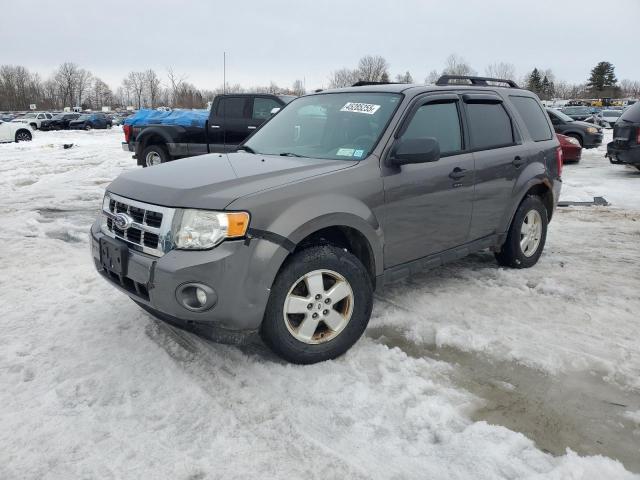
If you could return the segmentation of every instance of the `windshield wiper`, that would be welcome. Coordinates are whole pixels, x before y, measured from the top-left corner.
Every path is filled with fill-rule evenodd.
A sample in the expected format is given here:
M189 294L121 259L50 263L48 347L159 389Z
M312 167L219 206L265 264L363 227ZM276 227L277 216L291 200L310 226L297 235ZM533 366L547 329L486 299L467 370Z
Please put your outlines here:
M287 156L292 157L305 158L303 157L305 156L290 152L283 152L278 155L283 156Z
M241 145L237 147L237 150L242 150L247 152L251 154L255 154L256 153L252 148L245 145Z

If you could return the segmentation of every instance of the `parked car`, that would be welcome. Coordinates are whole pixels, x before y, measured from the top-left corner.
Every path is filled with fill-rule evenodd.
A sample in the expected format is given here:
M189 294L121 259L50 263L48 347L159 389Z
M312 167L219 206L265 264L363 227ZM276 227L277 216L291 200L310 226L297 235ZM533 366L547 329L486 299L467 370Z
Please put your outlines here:
M572 106L568 107L561 108L562 113L570 117L574 120L583 121L594 114L592 107L576 106Z
M640 170L640 103L637 102L625 110L614 125L613 130L613 141L607 144L607 156L612 164L624 164L634 166Z
M211 107L208 118L195 125L164 125L156 123L131 124L131 118L126 121L123 128L125 139L122 146L125 151L133 152L138 164L144 167L151 166L184 157L216 152L225 152L232 151L270 117L273 109L282 107L296 97L287 95L253 94L230 94L216 96Z
M583 148L595 148L601 145L603 136L602 128L593 124L574 120L559 110L548 108L546 110L554 127L555 132L575 138Z
M364 332L371 314L374 290L422 269L436 266L485 248L493 248L498 264L521 269L535 265L544 249L548 222L552 217L561 187L562 151L538 97L510 81L503 81L509 88L495 87L484 78L443 76L435 85L386 84L324 91L294 99L233 152L206 155L123 173L107 187L101 215L91 229L91 252L97 271L110 283L156 317L219 340L240 342L248 332L258 332L275 352L293 363L312 363L335 358L351 347ZM454 84L463 78L472 86Z
M43 121L53 119L53 114L46 112L30 112L20 117L13 119L12 122L18 123L25 124L29 125L33 130L39 129Z
M12 142L31 141L33 134L30 126L18 123L8 122L0 120L0 142Z
M582 147L577 139L573 137L567 136L560 134L556 134L557 137L560 143L560 147L562 148L563 159L564 163L571 162L579 162L581 158Z
M112 123L111 119L102 113L93 113L91 114L82 114L76 119L69 122L69 129L82 129L86 130L97 129L106 129L112 127Z
M0 114L0 120L5 122L9 122L16 118L16 115L11 113L4 113Z
M597 124L602 126L606 128L612 128L615 123L622 114L622 110L612 109L606 109L600 111L595 117Z
M68 130L70 122L77 119L81 115L77 113L60 113L55 115L49 120L43 120L40 127L41 130Z

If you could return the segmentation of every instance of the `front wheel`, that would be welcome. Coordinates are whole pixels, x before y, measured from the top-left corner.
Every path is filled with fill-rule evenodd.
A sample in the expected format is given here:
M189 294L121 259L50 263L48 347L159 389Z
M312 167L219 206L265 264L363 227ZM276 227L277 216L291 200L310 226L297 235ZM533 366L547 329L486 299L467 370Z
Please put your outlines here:
M547 211L539 196L528 196L519 206L513 219L506 240L501 249L495 256L500 265L515 268L528 268L536 264L542 253L546 240L548 222Z
M261 335L267 345L277 354L290 362L300 364L311 364L335 358L346 352L360 337L366 328L371 314L373 293L371 280L367 271L358 258L343 249L328 244L302 250L291 257L279 273L272 287L261 330Z
M90 131L92 129L92 125L90 124L86 124L84 128L86 131Z

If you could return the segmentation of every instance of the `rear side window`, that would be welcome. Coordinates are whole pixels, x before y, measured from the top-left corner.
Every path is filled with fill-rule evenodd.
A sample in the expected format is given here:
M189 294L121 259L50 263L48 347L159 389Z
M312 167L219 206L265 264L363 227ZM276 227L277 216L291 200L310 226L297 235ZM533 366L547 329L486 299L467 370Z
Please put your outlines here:
M453 102L448 103L437 103L427 104L419 107L401 138L408 139L431 137L435 138L439 143L441 154L453 153L462 150L462 144L460 123L457 104Z
M620 117L621 120L628 122L636 123L640 123L640 102L637 102L624 111Z
M537 142L552 139L552 133L543 111L536 100L530 97L520 96L510 96L512 103L524 122L533 140Z
M501 103L469 103L465 105L469 122L469 131L474 148L479 150L514 145L513 128L509 117Z
M217 112L216 112L218 116L224 116L230 118L240 118L244 117L245 97L226 97L221 99L218 105Z

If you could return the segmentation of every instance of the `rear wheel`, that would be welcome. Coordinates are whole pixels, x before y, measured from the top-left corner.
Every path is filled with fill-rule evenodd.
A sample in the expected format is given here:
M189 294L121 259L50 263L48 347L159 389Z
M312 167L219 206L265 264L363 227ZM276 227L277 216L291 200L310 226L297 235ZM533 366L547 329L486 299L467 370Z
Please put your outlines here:
M261 335L267 345L277 354L292 363L309 364L336 358L344 353L360 338L368 323L372 308L372 283L366 270L358 258L343 249L329 245L307 248L293 255L279 273L272 287L261 330Z
M519 206L513 219L506 240L501 249L495 256L500 265L515 268L528 268L536 264L542 253L546 240L548 222L547 211L539 196L528 196Z
M30 125L33 130L37 130L38 129L38 125L35 123L31 123Z
M91 130L93 128L91 124L87 123L87 125L86 123L84 129L87 131Z
M157 165L168 162L171 159L165 147L161 145L152 145L144 149L142 155L143 163L143 167L149 167Z
M18 130L16 133L15 137L15 141L18 142L27 141L31 141L32 137L31 133L27 130Z

